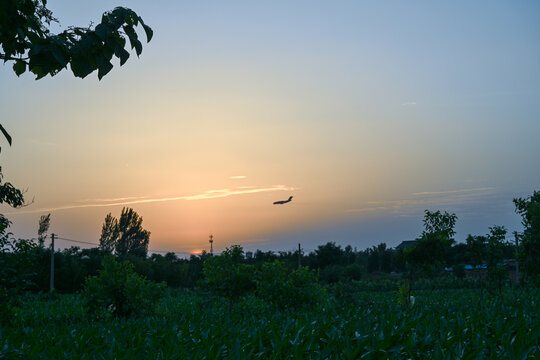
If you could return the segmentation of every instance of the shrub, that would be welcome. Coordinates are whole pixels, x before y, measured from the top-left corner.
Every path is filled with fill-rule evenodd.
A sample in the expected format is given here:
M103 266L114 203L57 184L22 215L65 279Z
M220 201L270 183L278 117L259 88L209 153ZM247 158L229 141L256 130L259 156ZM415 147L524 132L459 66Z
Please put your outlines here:
M329 292L333 295L335 299L340 306L349 306L364 307L373 304L370 297L373 292L366 292L360 287L358 282L354 281L345 281L329 285L328 288Z
M399 305L403 308L407 308L413 305L414 303L414 297L411 296L411 291L410 284L409 282L405 282L401 284L400 284L396 293L397 297L397 301Z
M346 270L344 266L340 265L330 265L320 270L319 275L320 280L325 283L330 284L339 282L345 278Z
M14 315L12 300L6 288L0 286L0 305L2 309L0 312L0 325L3 326L7 325L12 322Z
M40 249L32 240L10 238L10 234L0 234L0 287L4 287L12 294L19 294L26 291L32 291L35 287L34 279L36 275L34 265L38 256Z
M117 317L128 317L136 315L141 315L153 312L156 301L162 294L164 285L151 282L136 274L133 269L133 265L128 262L117 262L113 256L106 256L103 261L103 270L99 271L98 275L87 279L83 292L83 296L87 310L92 313L110 312Z
M221 255L207 258L204 263L203 268L204 279L201 283L202 287L217 295L225 296L230 299L234 299L252 292L255 288L255 269L253 265L242 264L241 261L243 258L243 248L234 244L231 248L227 248Z
M306 267L296 269L289 273L282 262L276 260L271 263L264 263L261 268L257 281L256 295L282 309L296 309L317 306L324 298L324 290L317 284L315 273Z
M457 263L454 267L454 274L457 278L462 279L464 279L466 275L465 270L465 265L462 263L458 264Z
M501 294L502 288L508 279L508 272L504 266L500 265L495 265L488 268L487 275L488 282L491 288L497 289Z
M364 271L361 265L357 264L358 263L354 263L349 265L346 267L346 275L348 279L353 280L359 280L362 278Z

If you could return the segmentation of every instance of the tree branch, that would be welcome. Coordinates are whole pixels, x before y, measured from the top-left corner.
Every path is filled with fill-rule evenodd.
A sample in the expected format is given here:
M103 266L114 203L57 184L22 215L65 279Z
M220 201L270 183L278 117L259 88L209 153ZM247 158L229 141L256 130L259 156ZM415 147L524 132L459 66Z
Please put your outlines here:
M0 53L0 59L6 61L4 62L12 60L15 61L22 61L28 64L29 57L15 57L7 56L4 54Z

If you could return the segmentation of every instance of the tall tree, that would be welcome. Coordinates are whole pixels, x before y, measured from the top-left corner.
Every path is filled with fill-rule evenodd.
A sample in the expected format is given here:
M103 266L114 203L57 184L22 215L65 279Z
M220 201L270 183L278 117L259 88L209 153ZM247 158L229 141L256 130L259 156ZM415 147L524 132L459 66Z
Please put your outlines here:
M319 245L315 251L316 261L316 266L322 269L326 267L333 264L341 264L344 254L344 252L340 245L336 245L335 242L329 242L324 245Z
M488 280L500 290L501 290L505 280L509 276L505 268L501 263L504 257L505 241L507 230L502 226L494 226L489 228L490 232L486 235L487 241L487 262Z
M513 199L515 210L522 218L522 224L524 228L523 232L520 234L521 242L519 253L521 267L528 278L540 285L540 191L534 191L532 195L526 198L519 198Z
M487 263L488 267L494 267L503 260L506 242L505 242L507 230L504 226L499 226L495 225L489 228L490 233L486 235L487 241Z
M424 224L424 229L421 236L416 242L414 247L405 252L406 260L412 267L411 271L416 272L422 272L427 275L433 275L443 268L447 258L447 254L454 241L453 237L455 233L454 229L457 217L454 213L442 212L438 211L432 212L425 209Z
M475 236L469 234L466 239L467 252L473 266L481 265L487 257L487 240L486 236L479 235Z
M454 228L457 220L457 216L453 213L451 214L447 212L442 213L438 210L439 211L432 212L428 210L425 210L425 214L423 222L424 224L424 230L422 236L430 235L434 235L438 237L442 240L444 240L452 242L455 234Z
M50 213L47 215L43 215L40 217L38 231L38 242L40 247L43 247L46 236L50 226L50 218L51 214Z
M106 217L102 229L101 236L99 241L100 243L99 248L105 252L112 253L115 249L116 244L118 240L119 231L118 227L118 223L117 219L113 217L111 213L106 215Z
M129 255L135 255L145 257L147 256L150 232L142 228L142 223L143 219L131 208L123 208L121 215L118 221L118 239L115 245L116 254L120 256Z

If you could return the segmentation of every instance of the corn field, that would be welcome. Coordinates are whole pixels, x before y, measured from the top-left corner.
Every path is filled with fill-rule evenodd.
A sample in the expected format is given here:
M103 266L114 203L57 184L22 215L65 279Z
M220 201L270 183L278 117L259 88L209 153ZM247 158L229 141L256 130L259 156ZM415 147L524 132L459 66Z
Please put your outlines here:
M90 359L537 359L540 355L540 290L534 289L520 291L508 289L499 295L470 289L462 290L416 291L414 304L400 305L395 292L357 292L352 302L338 303L331 295L319 308L294 311L281 311L253 296L244 297L233 303L226 299L189 291L172 291L160 301L155 314L145 317L121 319L105 316L97 317L85 311L79 295L64 295L51 299L38 296L27 297L16 309L13 322L2 327L0 334L0 358L13 359L58 359L67 358Z

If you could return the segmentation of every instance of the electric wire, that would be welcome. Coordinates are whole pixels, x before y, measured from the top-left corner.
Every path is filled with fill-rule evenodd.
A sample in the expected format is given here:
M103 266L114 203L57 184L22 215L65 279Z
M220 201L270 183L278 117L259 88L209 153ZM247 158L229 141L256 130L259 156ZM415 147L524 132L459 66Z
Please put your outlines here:
M72 239L57 236L56 239L71 242L84 244L93 245L99 246L99 244L97 243L90 242ZM148 249L148 252L157 253L172 253L186 255L194 255L194 254L187 252L178 251L158 250L152 249Z

